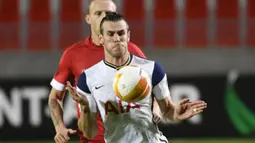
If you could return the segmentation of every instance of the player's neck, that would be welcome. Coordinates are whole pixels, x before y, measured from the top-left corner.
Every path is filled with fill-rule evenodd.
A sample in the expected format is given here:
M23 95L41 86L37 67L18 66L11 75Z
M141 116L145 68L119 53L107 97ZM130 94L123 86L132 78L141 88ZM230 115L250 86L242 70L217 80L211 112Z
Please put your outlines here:
M93 43L98 46L101 46L99 39L99 36L97 34L93 33L92 32L91 38Z
M127 52L120 58L115 58L108 54L105 55L105 61L113 65L118 66L123 66L126 62L127 64L127 60L128 61L130 57L130 53L128 52Z

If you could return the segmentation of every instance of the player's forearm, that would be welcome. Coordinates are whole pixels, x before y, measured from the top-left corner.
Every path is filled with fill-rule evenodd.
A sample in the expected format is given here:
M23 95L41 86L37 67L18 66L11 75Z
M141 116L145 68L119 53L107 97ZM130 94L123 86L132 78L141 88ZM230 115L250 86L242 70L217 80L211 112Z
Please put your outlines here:
M94 138L95 134L96 136L97 130L96 117L96 113L94 113L90 112L89 108L85 107L86 106L81 106L81 114L78 122L78 126L80 130L84 133L86 137L90 139Z
M157 102L160 108L161 114L162 112L162 117L165 122L175 123L179 121L177 111L177 105L173 103L171 99L169 98L171 97L169 97L159 100L157 100Z
M51 118L53 122L56 132L57 132L63 127L65 127L63 120L63 110L60 103L57 98L49 98L49 101L48 102L51 115Z
M165 108L165 112L161 113L163 114L163 119L168 122L172 123L176 123L179 122L178 115L176 109L177 109L175 105L170 105L172 106L168 106L166 110Z
M162 114L159 106L156 100L154 100L153 103L153 113L159 117L162 118Z

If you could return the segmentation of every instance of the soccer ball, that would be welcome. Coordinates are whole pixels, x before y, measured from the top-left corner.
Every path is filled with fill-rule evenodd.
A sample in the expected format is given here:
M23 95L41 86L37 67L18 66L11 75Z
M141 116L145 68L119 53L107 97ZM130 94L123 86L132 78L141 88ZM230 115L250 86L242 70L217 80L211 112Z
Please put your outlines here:
M150 77L149 76L143 69L137 66L128 65L128 66L123 67L119 70L116 73L114 78L113 87L115 94L122 100L128 102L136 102L141 100L148 96L151 91L152 86Z

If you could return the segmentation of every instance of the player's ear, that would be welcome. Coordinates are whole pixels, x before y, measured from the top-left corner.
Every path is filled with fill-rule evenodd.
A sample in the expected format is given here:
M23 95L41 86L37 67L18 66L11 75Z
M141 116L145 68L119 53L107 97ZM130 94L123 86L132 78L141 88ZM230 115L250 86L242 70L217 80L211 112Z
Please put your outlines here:
M88 14L86 14L85 17L86 22L90 25L91 24L90 15Z
M130 31L128 29L127 36L128 39L127 39L129 43L130 39Z

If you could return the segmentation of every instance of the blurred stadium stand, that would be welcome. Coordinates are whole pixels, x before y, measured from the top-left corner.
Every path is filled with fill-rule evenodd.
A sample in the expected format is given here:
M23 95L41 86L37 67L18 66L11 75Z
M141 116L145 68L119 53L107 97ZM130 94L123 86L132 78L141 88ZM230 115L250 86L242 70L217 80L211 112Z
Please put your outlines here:
M19 40L20 26L19 2L18 0L14 0L8 1L10 0L3 0L5 1L1 1L0 6L0 49L3 50L19 50L20 46Z
M28 34L26 38L23 38L28 40L25 42L24 42L26 46L25 47L27 51L42 50L50 50L51 48L51 31L50 27L51 27L52 14L51 14L49 5L50 3L49 1L41 0L39 1L33 0L31 1L30 2L30 7L28 8L27 15L27 24Z
M246 28L247 34L247 39L246 37L247 46L253 46L254 48L255 43L255 39L254 41L255 37L255 7L254 9L255 1L253 0L249 0L249 4L247 8L247 23L246 27L248 28Z
M255 67L250 65L255 65L255 0L116 0L116 3L121 6L118 10L125 16L129 23L131 28L131 40L143 49L147 56L162 63L169 74L220 73L225 72L233 68L238 68L241 72L250 73L255 73ZM0 64L1 68L0 77L27 76L51 76L55 70L62 51L75 42L89 35L89 29L84 19L84 15L89 0L0 0Z
M154 25L153 28L152 38L154 42L153 43L153 47L158 48L164 47L167 48L171 48L177 46L177 28L178 30L177 23L177 7L174 0L162 0L158 1L154 1L155 5L153 12L153 16L152 20Z

